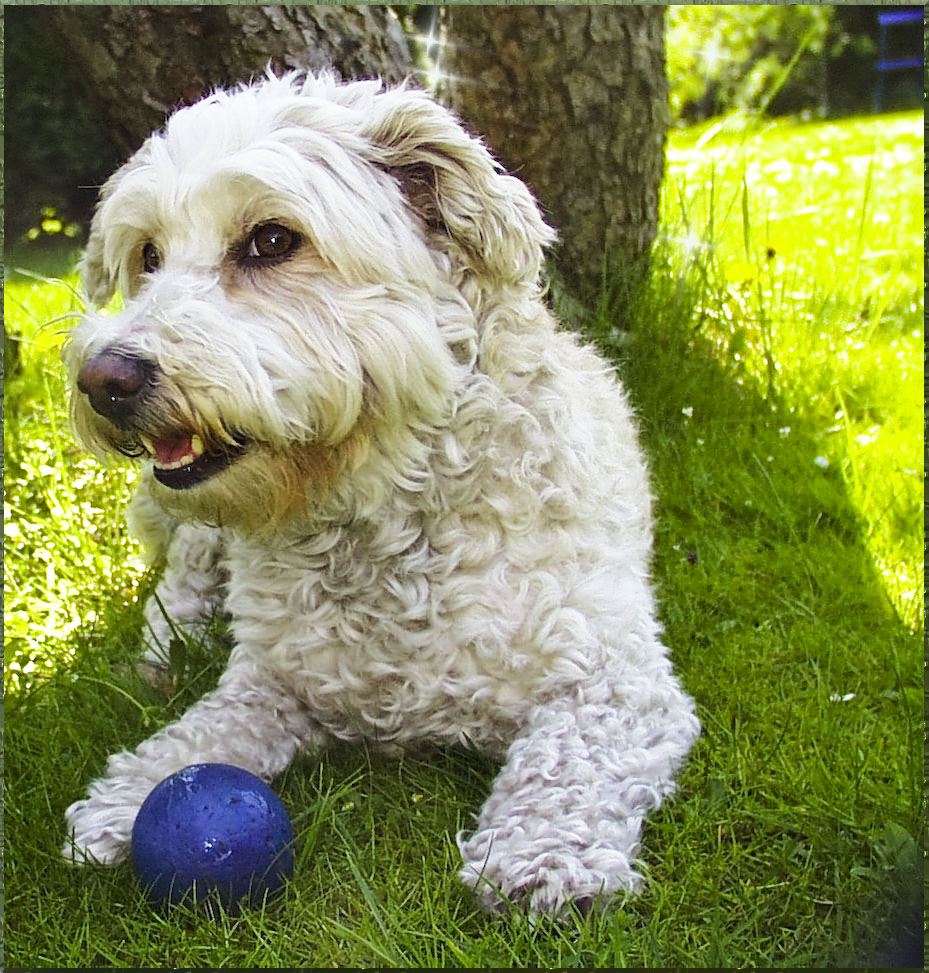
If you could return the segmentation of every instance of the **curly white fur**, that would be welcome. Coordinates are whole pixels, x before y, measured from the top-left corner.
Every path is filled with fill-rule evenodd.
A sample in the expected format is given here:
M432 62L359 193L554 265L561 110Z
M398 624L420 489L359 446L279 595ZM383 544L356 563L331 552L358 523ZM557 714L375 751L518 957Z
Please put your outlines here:
M477 745L504 763L472 834L459 836L464 878L487 908L511 899L545 912L640 884L634 865L644 815L673 790L673 775L700 730L691 703L673 675L655 618L649 581L650 495L629 407L608 366L552 321L538 286L543 246L553 240L524 184L504 173L448 112L417 90L290 76L220 93L178 113L104 187L83 266L86 291L100 305L118 288L128 301L120 314L88 313L65 352L73 381L96 396L74 392L76 426L92 449L149 454L131 518L138 532L166 557L166 573L146 614L153 655L170 636L162 605L174 623L193 629L220 608L230 615L236 647L216 690L133 752L111 756L106 776L68 810L68 856L108 863L125 857L135 812L156 781L198 760L234 763L268 778L284 768L299 747L321 750L331 739L372 741L390 749L422 740ZM282 259L251 258L253 230L270 224L287 228L297 242ZM186 448L194 470L200 453L232 461L213 476L157 471ZM107 377L130 387L118 410L107 404ZM131 382L120 377L124 361L146 363Z

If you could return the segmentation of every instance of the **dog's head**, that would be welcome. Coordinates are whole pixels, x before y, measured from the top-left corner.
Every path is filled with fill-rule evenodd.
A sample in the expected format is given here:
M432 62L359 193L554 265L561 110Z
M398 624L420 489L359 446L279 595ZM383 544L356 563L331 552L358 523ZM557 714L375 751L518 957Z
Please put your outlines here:
M93 449L145 457L151 464L154 493L163 506L183 516L230 524L279 521L378 458L398 479L419 432L444 420L463 370L475 367L482 315L497 301L517 302L535 295L543 247L552 237L523 183L502 173L480 142L468 135L448 112L416 89L383 89L378 82L337 83L330 78L289 76L218 94L175 114L103 188L82 267L85 289L96 306L120 291L126 308L116 315L90 312L75 331L64 355L74 384L73 409L78 431Z

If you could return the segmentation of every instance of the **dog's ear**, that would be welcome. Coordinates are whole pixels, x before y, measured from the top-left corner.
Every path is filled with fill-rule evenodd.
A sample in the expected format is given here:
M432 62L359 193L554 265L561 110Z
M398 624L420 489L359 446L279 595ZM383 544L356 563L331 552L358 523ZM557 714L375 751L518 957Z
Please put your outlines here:
M100 209L98 209L92 220L89 238L79 265L79 270L84 292L95 307L101 307L107 303L115 292L116 284L112 274L107 270L104 257L104 236L101 225Z
M134 157L111 175L103 185L92 220L87 244L78 267L84 292L95 307L101 307L107 303L116 291L118 284L118 269L112 266L112 254L109 260L106 251L106 233L104 228L112 218L108 204L128 171L134 167L137 157Z
M92 220L87 244L78 267L84 292L95 307L101 307L106 304L120 286L125 286L126 280L120 277L120 250L124 242L119 235L120 228L124 229L125 220L115 218L127 208L126 198L121 199L118 206L114 205L113 197L127 176L147 163L151 153L151 138L125 163L112 174L103 184Z
M490 276L501 282L516 283L536 280L541 269L542 248L555 240L555 232L544 223L538 207L526 186L518 179L506 174L480 141L467 133L450 112L418 90L401 88L384 91L373 99L374 107L365 135L374 149L374 160L396 176L411 206L433 233L446 240L446 248L455 251L476 274Z

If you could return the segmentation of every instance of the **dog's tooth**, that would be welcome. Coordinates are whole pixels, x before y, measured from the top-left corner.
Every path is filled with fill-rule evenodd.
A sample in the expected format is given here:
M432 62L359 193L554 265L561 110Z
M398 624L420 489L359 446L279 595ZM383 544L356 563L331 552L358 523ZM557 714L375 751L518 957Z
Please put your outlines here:
M198 457L204 452L203 442L200 436L194 435L190 439L193 456Z
M151 456L155 456L155 449L153 441L150 437L141 435L138 437L141 444Z
M191 453L184 454L184 456L177 460L166 463L158 463L154 464L160 469L166 471L170 471L183 468L194 463L199 457Z

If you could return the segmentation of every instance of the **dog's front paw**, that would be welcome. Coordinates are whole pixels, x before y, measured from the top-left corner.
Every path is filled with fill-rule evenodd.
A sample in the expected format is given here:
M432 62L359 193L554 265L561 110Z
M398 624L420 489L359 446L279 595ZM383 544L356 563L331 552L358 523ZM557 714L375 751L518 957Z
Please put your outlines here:
M572 904L585 913L596 904L605 904L613 893L623 890L635 892L643 882L626 855L614 849L572 848L560 834L530 836L521 826L510 829L481 829L466 840L458 839L464 866L459 874L464 883L473 889L481 906L488 911L502 910L509 904L518 905L535 914L557 914Z
M95 864L114 865L126 859L129 853L132 828L140 806L153 786L151 782L130 778L105 778L92 783L88 797L71 805L65 813L69 836L62 850L64 856L76 864Z

